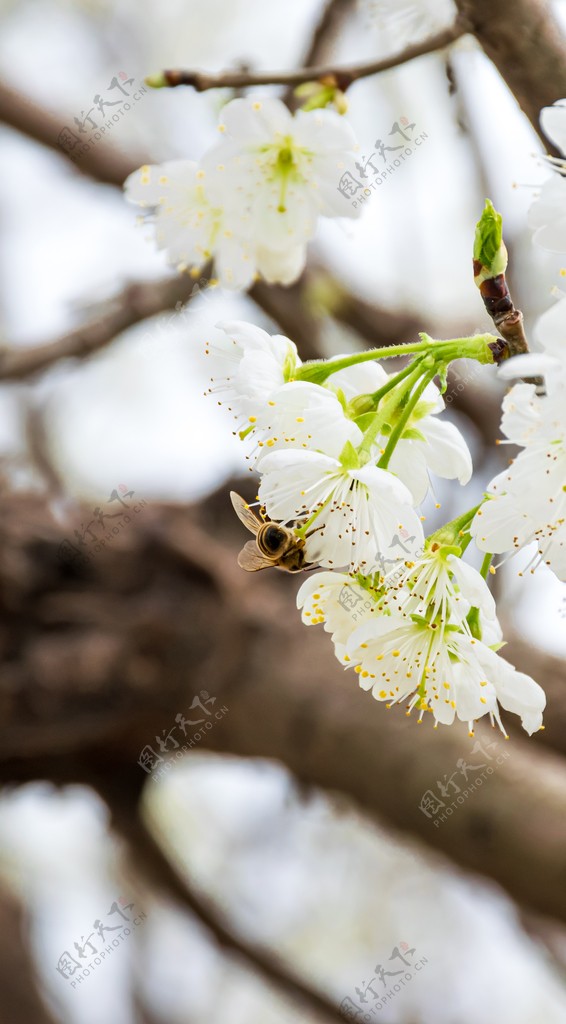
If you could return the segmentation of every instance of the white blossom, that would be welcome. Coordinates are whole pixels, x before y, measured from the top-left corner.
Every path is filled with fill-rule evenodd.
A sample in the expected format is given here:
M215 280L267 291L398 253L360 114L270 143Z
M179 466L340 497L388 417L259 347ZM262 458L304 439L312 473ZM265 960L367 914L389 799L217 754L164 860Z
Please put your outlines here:
M261 461L262 478L258 495L271 518L287 522L300 518L312 519L316 532L310 546L310 557L324 566L334 568L348 567L350 571L368 574L383 570L384 559L398 560L402 551L413 552L421 549L424 541L421 521L412 507L411 494L402 482L385 470L369 465L358 468L348 468L339 460L322 453L308 450L284 451L269 453Z
M169 263L181 271L192 267L195 273L214 257L216 272L222 284L228 288L246 288L252 281L256 270L252 245L234 227L235 216L228 217L219 197L217 188L212 187L204 170L192 161L180 160L159 165L143 166L128 177L124 185L126 198L142 208L155 227L155 238L158 248L166 250Z
M238 432L252 443L250 457L256 461L268 452L282 448L291 448L320 450L337 458L347 442L359 446L363 435L354 422L346 416L342 405L334 393L314 383L293 380L293 374L301 364L294 343L282 336L271 336L261 329L243 322L223 322L216 327L223 332L207 343L206 352L212 373L208 393L216 395L221 404L225 403L234 416Z
M538 395L534 384L521 383L513 386L503 402L502 429L509 442L523 449L511 465L492 480L487 488L489 498L476 515L471 530L479 549L495 553L518 550L532 542L536 542L540 559L552 568L560 580L566 581L566 330L563 317L565 300L563 298L544 319L546 353L517 356L502 367L499 374L506 377L544 373L547 394Z
M390 459L389 469L401 479L411 492L413 504L420 505L424 500L431 486L430 473L445 479L457 479L463 485L470 480L473 469L471 456L465 440L455 425L438 416L446 408L439 390L432 381L426 389ZM328 387L341 390L349 401L362 393L373 394L386 384L396 374L389 374L376 362L368 362L339 371L328 379ZM387 435L381 435L376 439L374 455L377 462L387 443Z
M331 633L336 655L344 664L350 660L346 652L346 644L349 638L357 627L374 616L378 608L381 595L371 588L348 575L340 572L324 571L308 577L302 585L297 595L297 607L301 610L303 624L308 625L323 624L325 631Z
M318 216L339 217L357 217L358 213L339 191L338 184L345 167L352 164L356 142L351 128L345 118L330 110L300 111L293 116L281 100L269 97L261 99L234 99L223 108L220 129L226 137L205 155L201 164L215 181L222 181L221 195L229 210L245 211L249 237L253 245L258 269L268 280L289 283L297 277L304 266L307 241L314 236Z
M490 622L493 631L500 633L496 618L495 602L486 582L480 573L460 558L451 547L432 542L428 544L424 553L413 563L408 563L404 571L396 573L392 581L390 576L385 578L385 585L394 585L400 593L388 597L387 604L395 603L397 608L407 613L425 616L438 623L441 630L447 625L457 625L466 632L471 633L466 618L473 607L479 609L481 626Z
M512 666L482 642L455 627L441 630L437 623L394 611L387 615L381 615L362 625L351 635L346 645L347 652L358 674L361 687L372 692L375 699L387 702L388 707L408 699L408 714L415 706L422 716L427 711L433 714L436 724L452 724L455 718L467 722L472 735L474 722L486 714L504 730L497 705L520 716L524 728L530 735L541 727L545 699L544 691L535 681Z
M278 388L262 404L258 403L253 425L253 436L258 445L254 453L259 458L258 471L263 472L263 458L267 452L282 449L311 449L338 458L347 443L358 446L364 437L358 426L345 415L343 408L335 395L319 385L301 381L291 381Z
M533 242L549 252L566 253L566 98L558 101L551 107L542 108L540 119L541 126L545 134L565 156L565 158L548 158L548 163L556 173L543 184L539 196L531 206L529 212L529 225L534 229Z
M205 349L210 377L208 393L223 396L219 401L224 402L236 418L241 428L250 425L249 416L254 417L258 410L274 391L292 377L296 369L301 363L295 344L285 336L277 335L272 336L257 326L241 321L223 321L216 325L216 333L206 344Z
M400 47L418 39L422 39L449 26L458 13L454 0L358 0L362 9L366 9L382 35L386 33L386 39L394 38Z

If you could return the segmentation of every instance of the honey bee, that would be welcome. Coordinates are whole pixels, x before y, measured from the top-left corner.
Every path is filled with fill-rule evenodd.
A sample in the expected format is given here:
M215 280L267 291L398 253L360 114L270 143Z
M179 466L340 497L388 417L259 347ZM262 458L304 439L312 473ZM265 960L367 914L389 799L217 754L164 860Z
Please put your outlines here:
M292 529L269 520L265 521L256 516L242 497L231 490L230 497L235 511L241 521L255 537L254 541L248 541L238 555L238 563L241 568L251 572L270 567L276 567L288 572L298 572L315 566L306 562L305 539L298 537Z

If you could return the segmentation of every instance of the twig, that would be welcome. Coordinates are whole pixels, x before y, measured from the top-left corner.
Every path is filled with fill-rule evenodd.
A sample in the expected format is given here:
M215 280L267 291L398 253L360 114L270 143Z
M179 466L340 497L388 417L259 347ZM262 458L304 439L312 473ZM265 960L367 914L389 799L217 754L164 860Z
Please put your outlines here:
M62 359L71 358L83 359L109 345L119 333L147 318L191 300L196 282L186 274L157 282L135 283L128 286L105 306L100 315L80 327L49 343L29 348L0 349L0 380L16 380L30 377ZM200 274L200 280L209 280L210 270L205 268Z
M129 285L102 309L100 315L78 328L51 342L27 348L0 348L0 380L22 380L42 372L59 360L69 358L84 359L112 343L116 335L145 319L175 308L178 316L195 295L195 280L186 274L153 282L137 282ZM310 313L308 296L313 280L312 274L306 273L291 287L269 286L260 280L251 288L250 295L266 314L278 322L286 333L298 344L303 358L318 358L321 354L319 337L322 317ZM344 293L329 313L375 345L400 342L414 335L420 323L408 315L389 313ZM210 280L210 266L199 272L199 283Z
M325 62L329 53L333 39L338 35L343 23L347 17L355 8L356 0L327 0L311 38L310 43L303 59L303 67L310 67ZM296 108L298 101L293 92L293 88L289 87L282 99L292 110Z
M303 65L307 67L315 65L323 59L333 39L339 33L343 23L349 14L355 10L357 0L329 0L325 5L311 39L310 44L304 58Z
M505 342L499 353L494 354L495 361L499 362L512 356L528 352L529 348L524 328L524 320L522 312L515 308L506 280L505 274L502 273L481 283L479 289L485 308ZM479 273L482 265L475 259L474 264L474 273Z
M323 81L327 84L332 84L344 91L357 80L383 72L450 45L463 35L466 30L462 21L457 20L452 26L406 48L401 52L384 59L339 68L329 65L282 71L253 72L229 71L214 74L193 70L166 70L146 79L147 84L157 88L164 87L190 86L199 92L215 88L244 87L262 85L297 85L307 81Z

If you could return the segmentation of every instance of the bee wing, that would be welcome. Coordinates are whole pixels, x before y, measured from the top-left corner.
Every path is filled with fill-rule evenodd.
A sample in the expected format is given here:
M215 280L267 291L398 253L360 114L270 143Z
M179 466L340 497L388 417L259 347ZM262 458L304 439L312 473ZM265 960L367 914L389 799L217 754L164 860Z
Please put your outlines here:
M255 535L257 535L259 529L262 524L261 522L252 511L242 497L232 490L230 496L233 507L241 522L245 525L247 529Z
M245 545L238 555L238 564L241 568L251 572L274 566L274 562L262 554L258 549L255 541L250 540Z

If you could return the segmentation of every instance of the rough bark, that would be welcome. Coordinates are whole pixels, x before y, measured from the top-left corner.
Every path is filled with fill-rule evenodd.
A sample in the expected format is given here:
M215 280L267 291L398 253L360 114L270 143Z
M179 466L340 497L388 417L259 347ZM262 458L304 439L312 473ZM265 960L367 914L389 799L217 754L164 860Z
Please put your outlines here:
M537 132L543 138L539 123L540 109L566 96L566 39L546 0L473 0L455 0L460 14L466 21L487 55L493 62ZM497 117L497 110L487 110L486 117ZM548 151L555 151L545 139Z

